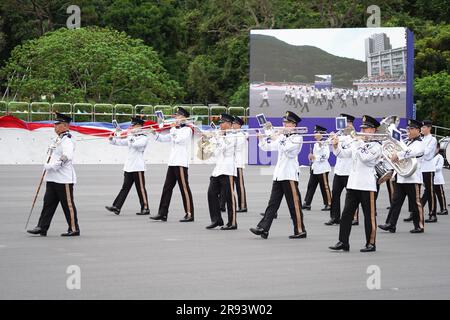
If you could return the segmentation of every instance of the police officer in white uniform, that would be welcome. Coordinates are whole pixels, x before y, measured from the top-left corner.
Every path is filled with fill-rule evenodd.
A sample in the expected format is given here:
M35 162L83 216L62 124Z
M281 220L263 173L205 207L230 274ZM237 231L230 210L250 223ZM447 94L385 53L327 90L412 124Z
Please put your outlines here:
M444 164L444 160L443 156L439 153L440 151L440 143L437 143L436 150L436 154L434 159L435 165L436 170L434 180L434 190L441 209L441 211L436 213L439 215L448 215L447 204L444 189L445 182L444 177L442 171Z
M237 212L247 212L247 202L245 186L244 179L244 172L245 164L247 156L247 136L244 132L239 130L244 123L243 119L235 115L232 127L238 131L233 133L236 137L236 159L237 175L237 179L235 179L235 184L237 196L238 204L238 208Z
M429 214L429 218L424 221L427 223L433 223L437 222L436 209L436 193L435 195L433 184L435 172L435 164L433 160L434 159L437 142L436 138L432 136L431 132L432 124L432 120L424 120L422 125L421 132L423 136L422 140L424 144L425 149L423 157L422 170L424 190L421 200L422 206L425 207L425 205L428 201Z
M262 97L262 101L260 105L260 107L263 107L265 103L266 104L268 108L269 106L269 99L268 90L266 87L265 90L261 93Z
M380 229L394 233L396 232L396 226L404 200L407 196L412 212L412 217L414 225L414 229L410 230L411 233L424 233L424 220L423 209L420 200L420 188L423 180L421 171L421 167L423 164L422 158L424 154L424 144L420 136L420 132L421 122L409 118L408 122L407 133L408 133L407 150L400 152L392 157L391 160L396 163L399 160L411 158L417 158L418 164L416 171L410 177L403 177L397 174L396 183L393 200L388 216L386 224L378 226Z
M107 210L119 215L122 207L133 184L135 184L136 189L139 198L141 210L137 215L146 215L150 214L148 202L147 192L145 186L145 179L144 175L146 168L144 158L144 154L148 141L148 137L140 131L142 126L144 125L144 120L140 117L132 117L131 122L132 126L129 134L124 138L114 136L110 136L109 140L112 145L123 146L128 147L128 155L123 169L124 173L124 180L123 185L112 206L105 206Z
M332 198L330 214L330 220L324 224L327 225L340 224L341 208L340 204L341 202L341 196L343 189L347 187L348 178L352 169L353 161L349 152L342 151L350 148L354 140L348 135L341 135L333 139L332 151L336 158L336 163L334 169L334 175L332 189ZM354 116L346 114L341 114L342 117L346 117L347 121L347 128L353 128Z
M46 189L43 206L37 227L26 232L32 234L46 236L55 212L60 202L68 225L68 231L60 236L79 236L80 232L77 215L77 210L74 202L73 191L73 187L76 182L76 174L73 166L73 162L75 147L72 137L69 131L69 125L72 119L64 114L56 113L55 124L54 122L55 131L58 136L51 146L52 152L50 160L44 166L46 173L45 182L46 180Z
M263 218L258 224L256 228L250 228L251 232L262 237L262 238L267 239L272 222L280 206L284 195L290 212L295 234L288 237L292 239L307 238L307 233L303 221L303 215L301 207L300 194L298 189L299 171L298 155L301 151L303 138L299 134L281 134L276 137L268 138L263 138L259 143L259 147L264 151L278 151L278 160L274 171L272 189L270 199ZM294 112L287 111L283 120L283 125L287 128L296 127L301 120Z
M172 124L169 134L156 134L155 140L161 142L171 142L171 151L168 163L168 168L157 215L149 218L156 220L167 221L167 217L174 186L178 183L182 197L185 214L184 218L179 222L190 222L194 221L194 208L192 195L188 179L188 172L190 153L190 147L192 136L192 128L186 125L186 120L190 115L189 111L179 106L174 117L177 121Z
M315 139L318 141L314 144L313 153L308 156L312 162L312 171L309 179L305 201L302 208L306 210L311 210L311 203L318 184L320 184L320 188L322 195L324 206L323 211L327 211L331 209L331 194L329 186L328 177L331 168L328 160L330 155L330 150L329 145L320 141L325 133L327 129L321 126L316 125L314 130L315 134Z
M381 143L373 141L369 141L365 142L359 139L355 139L351 148L342 151L352 153L353 165L348 180L345 204L340 223L339 242L328 248L332 250L340 250L349 251L350 247L349 242L349 238L351 230L353 217L356 210L360 203L363 210L365 223L366 245L359 251L364 252L369 252L376 251L376 200L377 184L374 167L377 164L382 152ZM362 123L361 128L363 133L375 133L380 124L377 120L369 116L365 115L362 119Z
M236 212L236 202L234 188L234 180L237 175L236 160L236 137L228 131L232 128L232 124L234 120L233 116L223 113L220 119L220 132L210 140L215 146L214 156L216 160L216 165L212 173L208 190L208 203L211 221L211 224L205 228L213 229L221 225L221 230L233 230L237 229ZM220 205L220 196L223 189L228 211L228 222L225 227L221 214Z

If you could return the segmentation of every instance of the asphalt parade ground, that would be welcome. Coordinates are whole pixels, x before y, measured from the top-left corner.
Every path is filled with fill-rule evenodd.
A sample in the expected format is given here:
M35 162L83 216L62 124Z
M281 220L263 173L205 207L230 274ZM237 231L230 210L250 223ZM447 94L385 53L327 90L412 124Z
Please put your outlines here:
M133 187L119 217L107 211L103 207L112 203L121 186L123 174L121 165L76 165L78 180L74 192L81 232L81 237L67 238L60 237L67 227L61 208L57 210L47 237L31 236L24 229L34 193L42 171L40 166L13 166L5 165L0 168L0 299L249 299L450 299L450 216L438 216L438 223L426 225L425 234L409 234L412 224L401 221L408 215L406 202L395 234L377 231L377 253L359 253L365 242L362 213L360 225L353 227L350 242L350 252L332 252L327 248L337 242L339 226L324 226L330 214L319 210L323 207L319 188L316 192L311 211L305 211L305 223L308 234L308 239L287 239L293 232L288 210L284 200L270 231L269 239L265 240L250 233L248 229L256 225L269 199L271 184L270 169L257 166L246 166L245 175L249 212L237 214L238 230L225 231L204 229L210 222L207 203L207 192L212 165L192 165L188 172L195 204L195 222L187 223L178 222L184 215L179 188L175 189L167 222L151 221L148 216L136 216L139 206L136 192ZM156 215L166 171L166 165L147 165L146 180L151 213ZM388 198L386 186L382 185L377 203L379 223L383 223L387 214ZM81 289L67 289L70 266L79 266ZM36 226L42 205L45 186L41 191L29 227ZM300 191L304 198L308 177L308 168L303 168L301 175ZM371 283L374 269L379 280L379 289L368 289L367 282ZM450 170L444 169L444 178L450 183ZM446 184L445 191L449 199L450 189Z

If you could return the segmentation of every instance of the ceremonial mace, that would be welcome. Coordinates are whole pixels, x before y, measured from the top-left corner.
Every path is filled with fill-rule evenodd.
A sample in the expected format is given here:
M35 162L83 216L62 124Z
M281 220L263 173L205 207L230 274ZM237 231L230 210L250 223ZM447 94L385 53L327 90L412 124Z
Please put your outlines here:
M39 193L43 182L44 177L46 173L46 169L44 169L43 173L42 173L40 181L37 189L33 200L31 209L26 223L25 230L26 230L30 219ZM47 165L50 161L54 148L51 146L48 151L48 158L46 162ZM55 144L57 143L55 140Z

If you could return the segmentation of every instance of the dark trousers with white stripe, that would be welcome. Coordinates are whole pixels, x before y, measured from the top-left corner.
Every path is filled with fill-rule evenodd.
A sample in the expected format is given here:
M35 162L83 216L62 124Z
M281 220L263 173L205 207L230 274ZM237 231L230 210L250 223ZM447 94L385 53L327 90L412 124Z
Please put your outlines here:
M342 176L335 174L333 179L332 192L332 200L331 205L330 218L335 221L340 221L341 209L341 195L344 188L346 188L349 176Z
M234 179L235 183L235 188L237 195L237 206L240 210L247 209L246 193L244 181L243 168L237 168L237 177L238 178ZM220 209L225 208L225 192L226 191L222 190L220 200Z
M386 186L388 191L389 201L390 206L392 205L394 193L395 193L395 181L391 179L390 179L386 181Z
M441 212L447 209L447 204L445 195L443 185L434 185L434 191L435 193L440 206Z
M280 206L283 196L285 196L286 200L294 227L294 233L297 234L306 231L303 221L303 215L301 207L300 193L298 189L298 182L291 180L285 180L281 181L273 181L270 199L263 218L259 223L258 227L263 229L268 232Z
M44 202L42 211L39 219L38 226L45 231L49 229L53 216L60 202L68 225L68 231L79 231L79 228L77 216L77 210L73 200L73 184L62 184L54 182L46 182L46 191L44 197Z
M422 205L420 199L420 184L408 183L396 183L393 201L387 217L387 223L396 226L401 210L401 209L406 197L408 197L409 204L413 219L414 227L417 228L424 228L424 221L423 210Z
M144 171L137 172L124 172L124 179L122 187L119 193L113 203L113 207L114 206L121 209L124 203L133 184L135 184L136 190L138 194L139 199L141 208L141 210L145 210L149 209L148 205L148 201L147 192L145 186L145 180Z
M331 195L328 181L328 176L329 172L319 174L310 174L309 182L308 183L307 192L305 198L305 204L309 206L311 203L318 184L320 185L324 205L331 206Z
M424 191L421 199L422 207L426 208L425 207L425 205L428 201L429 215L432 216L436 216L436 195L434 191L434 172L422 172L424 188Z
M350 189L347 189L345 204L342 214L340 224L339 241L349 245L349 239L352 226L352 221L356 210L360 203L364 216L364 220L366 240L366 244L371 244L375 245L376 237L376 230L377 226L376 221L376 192L372 191L366 191Z
M168 168L159 206L158 214L162 216L167 216L171 200L174 187L178 183L179 188L181 193L186 217L194 217L194 209L192 195L188 179L188 168L180 166L169 166Z
M236 216L236 201L234 191L234 181L235 177L227 175L222 175L215 177L211 176L208 191L208 203L211 221L212 223L216 223L223 224L223 220L221 215L220 204L220 200L222 189L224 194L225 200L226 205L227 203L228 215L228 221L227 225L232 226L237 225Z

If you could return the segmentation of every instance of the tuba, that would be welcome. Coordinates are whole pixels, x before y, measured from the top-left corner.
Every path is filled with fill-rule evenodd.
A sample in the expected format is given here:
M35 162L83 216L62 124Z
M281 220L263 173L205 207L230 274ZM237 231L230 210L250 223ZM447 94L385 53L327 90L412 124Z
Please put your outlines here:
M397 128L400 120L398 116L388 116L381 121L381 124L378 130L387 134L388 138L382 143L382 153L384 160L390 164L397 174L403 177L408 177L412 175L416 171L417 167L417 159L415 158L404 159L394 163L391 160L391 156L396 153L404 151L408 148L405 143L392 138L392 131Z

